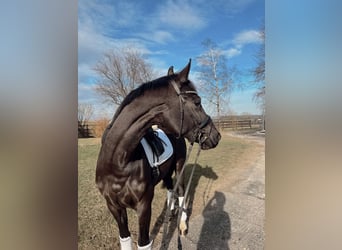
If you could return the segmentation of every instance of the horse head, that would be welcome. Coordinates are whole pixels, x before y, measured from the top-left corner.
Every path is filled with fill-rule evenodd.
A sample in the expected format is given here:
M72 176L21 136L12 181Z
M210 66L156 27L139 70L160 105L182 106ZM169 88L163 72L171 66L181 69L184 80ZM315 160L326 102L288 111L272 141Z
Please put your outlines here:
M174 90L171 107L169 116L180 122L177 124L173 124L178 136L187 138L191 143L196 142L200 144L202 149L210 149L216 147L221 137L211 118L204 110L201 103L201 99L196 90L195 86L188 78L191 65L191 58L189 62L179 73L173 73L173 67L171 66L168 71L168 75L170 79L170 84Z

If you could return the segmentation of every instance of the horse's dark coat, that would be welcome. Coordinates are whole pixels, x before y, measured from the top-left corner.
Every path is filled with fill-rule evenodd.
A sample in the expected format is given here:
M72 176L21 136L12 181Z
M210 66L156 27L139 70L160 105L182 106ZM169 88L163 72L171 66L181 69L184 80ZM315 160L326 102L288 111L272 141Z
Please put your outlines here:
M96 170L96 182L100 191L105 198L109 209L118 223L121 239L130 236L127 221L126 208L132 208L137 211L139 223L139 232L138 245L143 246L149 244L149 228L151 216L151 204L154 193L154 186L156 182L152 181L151 169L141 146L139 142L146 132L152 125L156 124L167 133L174 148L174 155L167 161L160 166L160 175L157 182L163 179L164 183L168 189L172 189L172 173L176 170L177 176L183 166L186 154L186 150L184 136L191 142L198 142L199 138L208 138L200 145L204 149L214 148L220 140L220 135L202 107L198 95L194 93L195 87L188 79L190 68L190 63L180 72L175 75L170 67L168 75L144 84L131 92L124 100L116 112L112 121L104 133ZM184 94L180 100L171 81L175 83L182 93L190 90L193 94ZM183 179L178 190L180 196L183 195ZM177 140L176 135L183 136ZM185 115L180 116L181 111ZM183 122L179 122L183 116Z

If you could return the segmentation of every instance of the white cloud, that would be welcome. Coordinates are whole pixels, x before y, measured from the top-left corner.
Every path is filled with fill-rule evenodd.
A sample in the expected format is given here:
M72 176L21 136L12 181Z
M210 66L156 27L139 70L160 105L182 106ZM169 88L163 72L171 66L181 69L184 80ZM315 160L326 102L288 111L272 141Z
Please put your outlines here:
M104 112L110 114L114 111L113 107L109 108L107 104L103 104L94 90L94 83L92 83L97 76L93 69L96 64L101 58L105 52L115 48L126 47L132 47L140 52L144 54L149 54L153 53L145 46L141 39L134 38L128 38L116 39L115 37L116 27L126 26L134 23L129 20L135 12L134 8L126 5L124 13L119 9L118 5L110 5L105 3L101 4L98 4L92 1L85 1L81 0L79 4L78 35L78 74L79 78L78 89L78 94L79 102L84 102L93 104L95 109L95 115L101 115L103 110L107 110ZM112 20L116 17L123 17L118 20ZM159 39L161 39L163 34L159 34Z
M81 91L89 91L89 90L93 91L95 87L95 85L91 84L79 83L78 86L78 90Z
M244 10L256 1L257 0L217 0L213 1L203 0L184 0L181 2L189 2L192 8L196 7L196 8L200 9L202 14L209 17L210 16L217 14L217 12L221 12L224 11L226 15L230 16L235 15L243 11Z
M227 50L225 50L223 51L225 55L229 58L231 58L235 56L237 56L241 54L241 50L237 48L231 48Z
M161 30L157 30L155 31L147 32L139 34L138 35L143 38L149 41L152 41L157 43L164 44L168 42L173 41L175 40L174 36L169 32Z
M243 47L249 44L259 44L263 41L258 30L245 30L236 34L232 40L224 44L233 46L228 49L224 50L224 54L229 58L231 58L239 55L242 53Z
M82 63L83 64L78 64L78 74L79 82L83 82L84 80L90 78L88 77L94 78L96 77L96 73L95 72L92 68L91 65Z
M168 32L164 31L155 31L153 35L153 40L160 43L163 43L174 40L174 38L172 34Z
M79 6L78 10L78 18L83 22L92 22L99 31L104 32L110 29L115 30L116 28L123 27L132 26L136 25L138 21L138 17L142 16L138 4L127 1L115 1L115 4L108 1L80 0L78 6Z
M256 43L261 43L262 41L260 34L260 32L256 30L245 30L235 35L233 42L237 47L241 47L247 44Z
M82 26L84 25L79 25L78 38L79 63L91 63L97 61L102 54L106 51L115 46L114 40L101 34L96 32L88 27Z
M191 6L184 1L175 1L169 0L166 5L161 7L159 11L158 17L160 22L170 26L173 28L190 30L188 29L200 29L206 26L206 22L203 16L201 15L199 10L195 6Z

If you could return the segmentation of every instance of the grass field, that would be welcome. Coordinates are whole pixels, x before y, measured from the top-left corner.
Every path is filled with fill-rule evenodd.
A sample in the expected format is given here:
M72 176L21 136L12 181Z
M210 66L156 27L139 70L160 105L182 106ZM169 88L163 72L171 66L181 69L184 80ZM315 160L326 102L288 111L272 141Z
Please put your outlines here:
M100 146L100 139L96 138L78 140L78 158L79 162L78 171L78 235L79 249L119 249L118 232L116 223L106 206L103 198L100 194L95 185L95 170L98 153ZM236 169L254 159L257 144L253 142L223 134L222 139L217 148L207 151L202 151L196 168L189 195L189 211L192 216L200 214L206 203L215 191L220 189L220 186L225 185L233 180L232 175ZM150 227L152 236L157 235L161 226L162 215L166 196L166 190L161 188L161 184L157 184L155 191L155 195L152 206L152 218ZM129 225L133 240L136 245L137 237L137 218L133 210L128 209ZM188 163L192 162L198 147L194 146L192 156ZM186 181L190 173L190 164L186 166Z

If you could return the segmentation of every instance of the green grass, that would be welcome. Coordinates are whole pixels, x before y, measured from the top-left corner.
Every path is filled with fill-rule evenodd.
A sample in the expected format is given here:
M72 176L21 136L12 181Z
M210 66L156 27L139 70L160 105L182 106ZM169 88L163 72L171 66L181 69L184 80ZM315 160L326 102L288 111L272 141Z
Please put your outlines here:
M78 233L79 249L119 249L118 232L116 223L106 206L104 199L96 188L95 181L95 171L97 158L100 147L100 139L79 139L78 152L78 158L79 162L78 171ZM189 195L190 201L189 208L192 216L200 214L206 202L215 190L219 189L221 184L229 181L229 174L232 169L237 168L251 156L254 152L255 144L241 139L223 135L218 147L212 150L202 151L198 163L191 186ZM163 210L166 194L166 190L161 188L159 183L155 190L155 196L152 205L152 210L151 231L158 232L162 216L160 216ZM135 244L137 239L137 219L135 211L128 209L129 225ZM197 151L197 147L195 144L189 163L194 162L194 157ZM186 166L186 180L188 179L191 169L191 164Z

